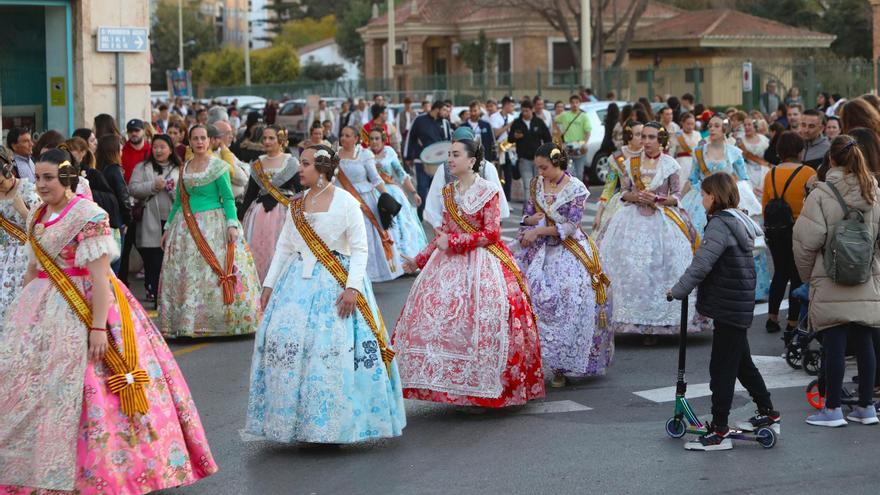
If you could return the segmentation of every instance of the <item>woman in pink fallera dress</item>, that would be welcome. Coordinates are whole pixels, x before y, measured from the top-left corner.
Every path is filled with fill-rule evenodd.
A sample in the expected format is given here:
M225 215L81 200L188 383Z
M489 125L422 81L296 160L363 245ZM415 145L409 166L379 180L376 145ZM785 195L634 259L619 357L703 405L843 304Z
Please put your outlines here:
M107 214L94 203L74 193L79 172L62 149L45 152L36 165L36 188L44 204L31 211L28 220L28 269L18 301L9 308L0 337L0 462L0 493L25 493L138 495L167 488L190 484L217 471L197 412L187 386L169 348L136 299L112 275L109 261L120 253L111 234Z

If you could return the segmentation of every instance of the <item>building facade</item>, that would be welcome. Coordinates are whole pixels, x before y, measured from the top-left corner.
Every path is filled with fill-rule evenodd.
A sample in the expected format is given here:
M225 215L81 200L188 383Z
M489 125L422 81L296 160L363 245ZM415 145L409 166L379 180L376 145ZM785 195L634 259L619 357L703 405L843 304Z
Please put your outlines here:
M0 115L4 134L11 126L22 126L37 131L53 128L68 136L77 127L91 127L93 117L101 112L114 115L121 124L131 118L150 118L150 64L148 39L144 52L119 54L119 62L116 53L97 52L97 27L136 27L149 29L150 9L149 2L144 0L0 0L0 32L4 33L4 40L0 45ZM124 81L117 81L117 63L122 63ZM122 111L117 110L121 101L123 105Z

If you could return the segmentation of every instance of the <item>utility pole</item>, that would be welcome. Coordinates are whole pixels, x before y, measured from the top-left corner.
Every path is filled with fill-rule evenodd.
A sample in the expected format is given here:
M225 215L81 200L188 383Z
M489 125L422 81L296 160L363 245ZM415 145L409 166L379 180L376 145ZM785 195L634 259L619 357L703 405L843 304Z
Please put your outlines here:
M590 4L590 0L581 0L581 10L580 14L581 24L581 40L580 38L581 52L582 82L584 88L591 87L591 62L592 58L591 47L591 30L590 19L591 15Z
M248 88L251 86L251 74L250 51L250 0L246 0L245 17L244 53L245 65L245 84Z
M395 6L394 0L388 0L388 37L386 61L386 71L389 82L389 90L393 92L395 89L394 66L396 57Z
M182 27L183 29L182 0L178 0L178 27L179 59L179 69L183 70L184 66L183 43L183 34Z

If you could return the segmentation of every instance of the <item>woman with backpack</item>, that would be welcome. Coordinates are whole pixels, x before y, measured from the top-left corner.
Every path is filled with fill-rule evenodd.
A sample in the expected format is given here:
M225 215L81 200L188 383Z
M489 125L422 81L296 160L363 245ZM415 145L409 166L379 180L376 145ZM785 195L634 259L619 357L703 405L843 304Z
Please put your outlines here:
M834 427L846 425L848 420L865 424L879 423L873 403L873 392L876 363L871 333L880 326L880 255L876 248L880 219L880 190L855 139L845 134L833 140L829 152L830 169L824 183L819 183L806 200L800 216L793 229L793 247L796 266L801 277L810 283L809 319L811 327L821 335L825 356L823 365L825 376L825 408L805 421L811 425ZM845 419L841 408L841 391L845 369L845 355L848 343L856 352L859 375L859 403Z
M775 333L781 330L778 320L779 310L788 284L792 291L802 284L795 265L792 250L792 229L801 211L804 202L807 182L817 174L813 169L800 163L799 157L804 147L804 140L794 131L785 131L780 135L776 145L776 152L782 161L765 175L762 199L765 237L773 260L774 270L769 292L769 308L766 329L768 333ZM800 302L795 298L789 298L788 321L785 334L789 336L796 326L800 310Z

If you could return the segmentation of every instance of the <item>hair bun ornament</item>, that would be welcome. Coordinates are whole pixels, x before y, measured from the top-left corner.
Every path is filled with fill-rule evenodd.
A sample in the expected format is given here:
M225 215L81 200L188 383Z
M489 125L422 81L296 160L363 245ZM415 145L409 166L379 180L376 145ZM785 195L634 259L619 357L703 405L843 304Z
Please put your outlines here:
M561 155L562 152L558 149L560 148L555 148L549 153L550 158L555 158Z
M329 159L331 159L331 157L330 153L326 150L321 149L321 150L316 151L315 156L316 158L320 158L325 157Z

